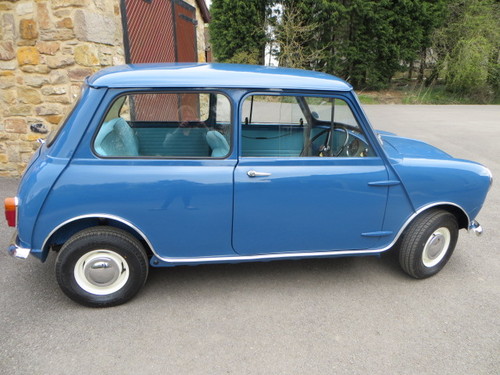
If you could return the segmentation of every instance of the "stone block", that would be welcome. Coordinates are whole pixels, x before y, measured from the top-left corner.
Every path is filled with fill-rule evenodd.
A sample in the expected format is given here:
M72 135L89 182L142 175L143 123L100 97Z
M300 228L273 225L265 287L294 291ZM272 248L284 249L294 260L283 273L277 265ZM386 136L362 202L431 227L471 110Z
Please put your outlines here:
M124 56L118 55L114 55L113 58L113 65L120 65L125 64L125 60Z
M17 118L13 118L9 119L5 119L5 131L9 133L27 134L27 124L26 120Z
M101 66L108 66L113 64L113 57L111 54L99 53L99 61Z
M32 154L31 152L27 153L21 153L21 161L23 164L27 164L30 161ZM23 169L24 171L24 168Z
M61 28L65 28L72 29L73 27L73 22L71 18L68 17L61 20L56 23L56 27Z
M35 46L36 42L37 41L33 39L29 40L23 39L21 39L16 42L17 46Z
M60 68L68 66L73 65L75 62L74 58L70 56L61 56L63 57L57 56L49 56L47 59L47 64L49 68L54 69Z
M27 116L31 115L32 106L27 104L23 104L21 105L17 105L9 106L7 111L6 112L6 116Z
M43 135L36 133L30 133L25 136L26 137L26 141L31 142L35 141L40 138L44 136ZM26 151L30 151L29 149Z
M26 75L24 78L24 84L28 86L35 87L40 87L48 83L49 83L49 79L47 76L39 75Z
M87 45L84 45L75 47L74 52L75 61L80 65L87 66L95 66L99 65L99 60L97 56L97 50L95 46Z
M0 3L0 11L2 12L6 11L11 10L13 9L13 5L9 3L2 3L4 2Z
M20 66L21 71L28 73L36 73L47 74L50 72L50 68L46 65L38 65L34 66L30 65Z
M115 38L116 26L114 17L110 17L97 13L86 10L78 10L75 12L74 25L75 35L79 40L112 45L115 43Z
M66 45L61 48L62 55L73 55L74 53L74 48L75 47Z
M72 15L72 11L70 9L66 9L62 8L64 9L59 9L53 12L54 13L52 14L58 18L62 18L69 17Z
M60 123L63 117L62 115L48 115L50 116L46 116L45 118L49 123L54 124L56 125Z
M21 2L17 5L16 10L16 14L21 16L33 13L34 10L33 3L32 1L29 1L25 2Z
M20 34L21 38L30 40L35 39L38 37L38 32L36 22L32 19L22 19L20 22L19 31L20 29Z
M64 94L62 95L50 95L45 97L44 100L45 102L52 103L69 104L72 102L71 101L68 95Z
M54 41L67 40L74 39L75 35L72 29L50 29L46 30L42 30L40 33L40 39L44 41Z
M68 74L71 81L73 81L82 82L86 77L91 75L93 73L92 69L88 68L73 68L68 71Z
M70 95L72 99L72 104L75 104L77 100L81 93L81 84L72 84L70 90Z
M60 48L60 43L58 42L46 42L40 41L36 43L36 46L39 52L43 54L50 55L55 55L56 53Z
M50 85L52 86L43 87L41 91L43 95L62 95L66 93L67 91L66 87L62 86L54 86Z
M11 105L15 104L17 101L17 93L15 89L12 89L8 90L0 90L0 102L3 102L4 104Z
M7 14L3 14L2 18L3 22L3 39L6 40L14 40L18 37L17 36L14 17L12 13L5 13Z
M38 104L42 102L40 94L38 90L32 88L24 87L18 87L17 89L17 93L18 99L20 103L33 104Z
M16 84L15 76L3 76L0 80L0 89L6 89L14 87Z
M49 29L52 27L52 23L50 17L49 11L46 3L37 3L37 19L40 29Z
M60 106L56 104L43 104L35 107L35 111L36 115L42 116L53 115L60 115L62 112L61 106Z
M69 79L68 78L68 72L65 70L52 70L50 74L50 83L53 84L60 84L67 83Z
M19 65L38 65L40 62L40 54L37 49L38 48L32 47L20 47L17 52L17 58Z
M0 41L0 60L2 60L6 61L14 59L16 56L14 49L14 46L12 41Z
M0 60L0 70L16 70L18 67L17 60L4 61Z
M64 7L84 7L88 5L88 1L86 0L51 0L51 8L56 9Z
M104 0L93 0L95 7L99 10L106 13L106 12L109 13L113 12L114 5L112 1Z
M10 162L16 163L20 162L20 154L17 148L10 148L7 150L7 154Z

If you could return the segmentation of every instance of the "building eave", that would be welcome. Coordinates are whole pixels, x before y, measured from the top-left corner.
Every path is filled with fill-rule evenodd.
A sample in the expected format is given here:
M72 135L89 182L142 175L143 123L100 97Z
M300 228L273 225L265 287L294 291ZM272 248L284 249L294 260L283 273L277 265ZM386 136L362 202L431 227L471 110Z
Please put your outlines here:
M200 10L201 15L205 23L209 23L211 20L211 18L209 10L206 4L205 0L196 0L196 2Z

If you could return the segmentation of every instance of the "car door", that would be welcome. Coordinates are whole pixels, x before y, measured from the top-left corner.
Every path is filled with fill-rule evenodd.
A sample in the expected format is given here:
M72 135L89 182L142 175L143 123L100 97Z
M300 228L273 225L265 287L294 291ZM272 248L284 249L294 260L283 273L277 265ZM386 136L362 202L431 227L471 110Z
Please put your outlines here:
M129 223L142 232L159 258L200 257L211 255L234 255L231 240L233 204L233 175L236 159L231 156L231 105L228 97L222 93L192 90L166 91L138 90L122 93L118 89L118 94L111 92L108 99L111 103L97 126L89 131L77 154L54 189L59 190L59 197L65 194L72 195L66 200L59 198L61 202L72 201L72 206L55 211L82 216L103 216ZM83 180L80 176L93 176ZM90 142L92 151L87 147Z
M246 97L241 105L240 156L234 174L234 196L233 247L237 253L246 255L270 253L369 249L376 246L380 239L388 188L377 182L387 180L387 171L383 161L370 145L348 102L344 99L324 96L257 94Z

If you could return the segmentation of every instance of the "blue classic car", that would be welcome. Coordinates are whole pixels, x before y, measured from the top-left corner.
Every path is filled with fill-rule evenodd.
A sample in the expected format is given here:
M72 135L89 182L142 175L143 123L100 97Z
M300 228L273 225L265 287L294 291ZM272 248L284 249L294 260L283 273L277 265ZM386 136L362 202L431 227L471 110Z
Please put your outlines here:
M157 64L120 66L102 70L86 80L80 98L63 125L42 144L25 171L16 197L6 199L5 206L8 224L17 228L8 252L21 259L30 254L44 261L51 249L57 252L56 278L64 293L74 300L87 306L113 306L131 299L145 283L150 267L379 254L390 249L397 251L403 271L416 278L430 277L440 271L451 256L461 228L481 234L481 227L475 220L493 180L490 171L478 163L456 159L429 144L373 130L350 84L324 73L269 67L216 64Z

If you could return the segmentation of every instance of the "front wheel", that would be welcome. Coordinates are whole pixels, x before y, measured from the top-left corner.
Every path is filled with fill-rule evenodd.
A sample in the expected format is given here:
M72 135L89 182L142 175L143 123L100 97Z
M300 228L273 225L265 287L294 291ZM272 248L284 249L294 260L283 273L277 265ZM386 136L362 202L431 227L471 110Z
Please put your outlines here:
M136 238L123 230L112 227L93 227L78 232L67 241L60 250L56 262L56 277L61 289L68 297L81 304L93 307L105 307L119 305L131 299L142 287L146 280L148 272L148 259L143 246Z
M453 253L458 237L458 225L455 216L445 210L433 209L423 213L413 221L403 235L400 245L399 252L399 262L404 271L411 276L420 279L429 277L439 272L445 265Z

